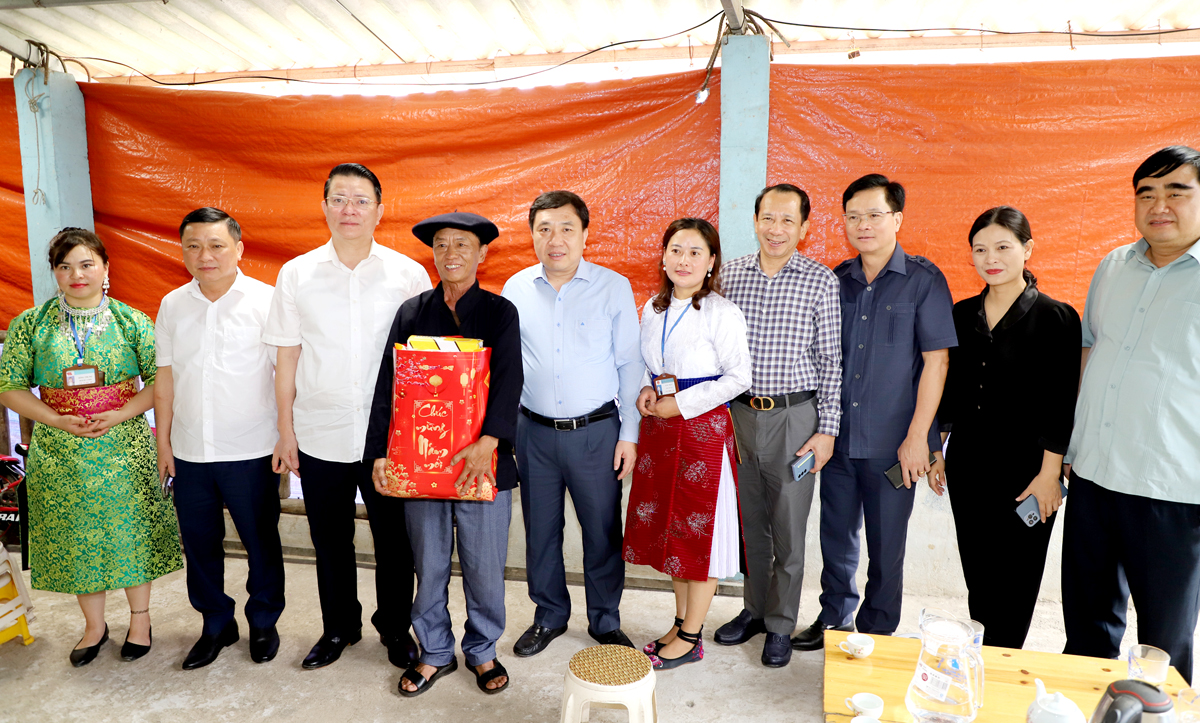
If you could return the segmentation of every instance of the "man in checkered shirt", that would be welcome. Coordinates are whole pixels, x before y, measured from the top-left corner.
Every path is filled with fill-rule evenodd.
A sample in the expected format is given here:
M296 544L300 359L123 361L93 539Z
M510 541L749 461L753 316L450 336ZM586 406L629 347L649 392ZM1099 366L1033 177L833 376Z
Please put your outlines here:
M754 369L751 390L735 399L731 406L741 458L738 467L738 494L743 526L746 562L743 612L716 631L715 642L726 645L742 644L759 633L767 633L761 660L766 667L784 667L791 660L790 636L796 626L804 567L805 530L814 490L815 473L831 458L841 416L841 320L838 279L828 267L797 252L797 245L808 234L810 202L806 193L792 184L767 187L755 200L755 227L760 251L730 261L721 268L724 292L745 314ZM789 465L811 451L815 456L811 471L796 482Z

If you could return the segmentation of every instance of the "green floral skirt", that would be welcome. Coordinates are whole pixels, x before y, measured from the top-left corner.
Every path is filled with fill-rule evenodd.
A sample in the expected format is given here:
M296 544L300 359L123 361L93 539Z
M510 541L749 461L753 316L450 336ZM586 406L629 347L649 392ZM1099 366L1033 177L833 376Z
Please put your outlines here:
M158 484L155 442L144 414L114 427L98 439L83 438L43 424L35 424L28 462L27 488L29 504L29 549L32 585L35 589L72 594L84 594L136 586L182 568L181 549L175 512L171 502L163 499Z

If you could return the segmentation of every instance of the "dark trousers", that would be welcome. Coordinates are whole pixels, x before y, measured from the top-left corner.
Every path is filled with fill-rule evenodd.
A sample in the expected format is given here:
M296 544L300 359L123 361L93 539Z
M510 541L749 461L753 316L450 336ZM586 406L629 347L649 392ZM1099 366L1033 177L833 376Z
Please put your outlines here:
M1039 446L1026 456L1007 449L1004 464L996 464L991 443L956 446L957 437L952 435L947 460L947 491L952 509L961 563L968 592L968 606L971 618L984 624L984 645L1019 649L1023 647L1035 610L1044 571L1049 543L1058 513L1053 514L1044 522L1028 527L1016 513L1016 498L1036 475L1040 468L1043 451Z
M551 628L567 625L571 604L566 584L563 551L565 493L569 491L582 532L587 617L591 630L598 635L620 628L619 605L623 591L625 570L621 552L623 539L621 513L622 487L613 470L613 459L620 427L617 416L570 431L557 431L534 422L523 415L518 416L516 455L521 477L522 514L525 527L529 598L537 605L534 623Z
M1063 609L1067 640L1064 653L1116 659L1125 629L1128 600L1131 594L1138 613L1137 628L1139 642L1163 649L1186 680L1192 679L1193 639L1200 607L1200 505L1163 501L1111 491L1071 473L1064 525L1062 572Z
M275 624L284 608L284 571L278 527L280 513L279 476L271 471L271 456L256 459L224 462L196 463L175 459L174 501L187 564L186 574L189 598L193 607L203 615L203 634L216 636L234 619L235 602L224 590L224 550L225 524L223 508L227 508L247 554L248 562L246 617L251 628L268 628Z
M893 459L851 459L846 451L835 449L833 456L822 470L820 486L820 534L823 563L820 620L829 626L849 624L859 600L855 577L859 561L859 531L865 522L868 557L868 578L862 604L855 619L856 628L862 633L891 635L899 625L903 590L903 571L908 523L915 497L915 487L894 489L884 472L897 462Z
M357 569L354 543L355 519L355 489L360 490L367 512L375 550L377 608L370 621L383 638L406 634L410 628L415 574L412 552L407 534L403 500L380 495L375 489L371 477L372 465L362 462L338 463L318 459L299 451L301 481L307 518L316 555L318 589L325 635L331 636L351 634L361 627L362 607L357 598Z

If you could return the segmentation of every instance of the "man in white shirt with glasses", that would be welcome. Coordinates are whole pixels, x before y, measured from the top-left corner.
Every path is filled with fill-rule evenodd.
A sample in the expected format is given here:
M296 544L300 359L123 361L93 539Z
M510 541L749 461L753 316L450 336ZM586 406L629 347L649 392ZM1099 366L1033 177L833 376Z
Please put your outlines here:
M284 570L278 526L280 512L278 475L271 470L271 453L278 439L273 374L275 349L261 340L272 297L272 286L242 274L238 267L243 251L240 225L223 210L202 207L186 215L179 227L183 259L194 280L168 294L161 302L155 328L158 373L154 387L159 472L174 477L174 498L187 560L187 585L190 602L203 617L202 634L182 663L183 670L211 665L222 649L239 640L234 601L224 590L224 507L228 510L248 557L246 614L251 659L260 664L275 658L280 644L275 624L284 608Z
M379 495L371 480L372 461L362 461L368 420L382 352L392 320L403 301L432 288L427 271L418 262L375 242L372 235L383 214L381 187L375 174L360 164L347 163L334 167L327 178L322 206L331 235L330 242L286 263L279 273L264 341L279 347L275 382L280 439L273 456L276 472L295 471L300 478L315 557L324 632L302 664L308 670L336 662L345 647L360 641L362 607L357 598L357 568L353 541L356 488L365 504L374 543L377 610L371 618L394 666L406 668L417 660L419 650L410 633L414 578L413 557L405 526L404 501Z

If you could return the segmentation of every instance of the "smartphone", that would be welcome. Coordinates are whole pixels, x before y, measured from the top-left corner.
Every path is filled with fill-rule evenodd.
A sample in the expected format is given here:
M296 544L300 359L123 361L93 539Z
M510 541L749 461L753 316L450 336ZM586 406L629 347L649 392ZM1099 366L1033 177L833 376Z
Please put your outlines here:
M160 477L160 489L164 500L170 500L173 495L174 478L164 472Z
M1032 527L1041 521L1040 516L1039 504L1036 496L1031 494L1017 506L1016 513L1028 527ZM1063 500L1067 495L1068 490L1065 484L1060 480L1060 490Z
M793 460L790 464L792 475L794 481L799 481L802 477L811 472L815 463L815 455L813 451L810 451L805 454Z
M900 462L897 463L887 470L886 469L885 475L894 487L898 489L904 486L902 470ZM936 455L931 452L929 461L932 465L936 460Z

